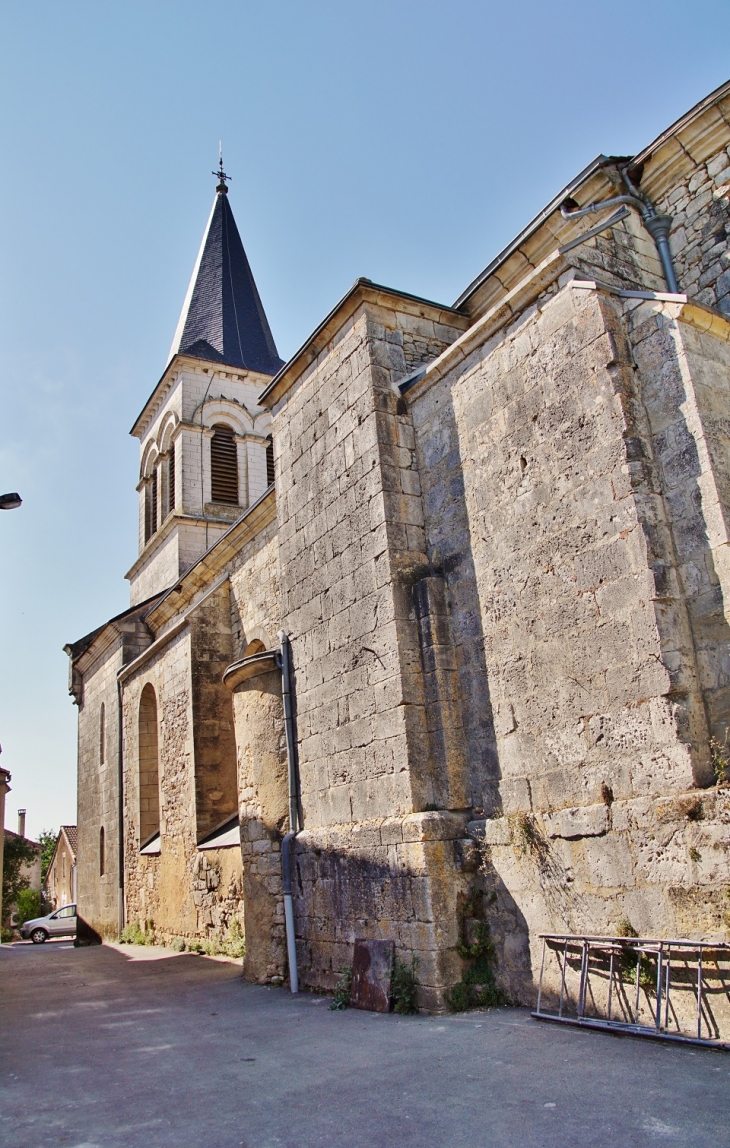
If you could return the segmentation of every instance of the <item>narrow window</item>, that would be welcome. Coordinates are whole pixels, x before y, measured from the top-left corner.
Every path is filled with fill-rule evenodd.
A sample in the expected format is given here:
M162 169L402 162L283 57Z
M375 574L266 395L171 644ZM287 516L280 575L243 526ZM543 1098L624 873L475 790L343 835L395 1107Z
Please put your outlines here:
M271 438L266 439L266 459L267 481L267 487L272 485L275 480L275 472L274 459L273 442Z
M65 881L66 875L66 857L65 852L62 855L62 880Z
M175 472L175 444L172 444L170 448L168 467L168 489L169 499L168 512L174 510L176 503Z
M145 489L145 543L149 540L156 531L157 527L157 470L155 469L147 482Z
M106 739L105 720L105 706L103 702L100 707L99 730L99 761L102 766L105 762L105 743Z
M222 424L218 424L213 427L213 434L211 442L211 501L225 504L238 505L238 476L237 453L234 432L231 428Z
M158 478L157 467L152 473L150 485L151 499L151 534L154 534L157 528L157 514L158 492Z
M140 701L138 725L139 737L139 793L140 847L144 846L160 829L159 806L158 737L157 705L154 687L148 683L143 689Z
M105 832L104 827L101 826L99 836L99 871L101 877L105 874ZM64 880L65 878L65 855L64 857Z

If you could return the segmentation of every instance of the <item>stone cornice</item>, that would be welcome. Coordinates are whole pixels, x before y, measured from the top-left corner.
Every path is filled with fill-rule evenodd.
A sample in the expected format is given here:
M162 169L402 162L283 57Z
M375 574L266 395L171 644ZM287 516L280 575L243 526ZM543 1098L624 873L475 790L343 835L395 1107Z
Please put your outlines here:
M234 379L241 382L250 382L263 388L271 379L270 375L231 367L223 364L196 358L178 353L174 355L146 402L129 433L134 437L142 439L159 412L166 398L182 371L197 371L210 375Z

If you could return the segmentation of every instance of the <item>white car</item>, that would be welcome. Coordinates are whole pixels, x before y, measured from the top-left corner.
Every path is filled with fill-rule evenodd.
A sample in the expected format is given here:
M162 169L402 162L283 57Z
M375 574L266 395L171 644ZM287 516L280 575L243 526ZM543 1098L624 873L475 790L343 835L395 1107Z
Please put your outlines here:
M67 905L45 916L26 921L20 928L20 932L23 939L31 939L34 944L42 943L51 937L75 936L77 924L76 905Z

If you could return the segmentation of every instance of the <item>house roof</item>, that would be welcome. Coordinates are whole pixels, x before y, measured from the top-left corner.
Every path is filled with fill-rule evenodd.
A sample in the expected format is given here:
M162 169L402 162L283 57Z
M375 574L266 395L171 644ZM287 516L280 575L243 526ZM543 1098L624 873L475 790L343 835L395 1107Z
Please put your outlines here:
M61 830L66 836L69 846L75 858L77 854L77 825L62 825Z
M274 375L283 364L278 354L228 199L226 183L221 179L205 231L168 358L168 365L177 354Z

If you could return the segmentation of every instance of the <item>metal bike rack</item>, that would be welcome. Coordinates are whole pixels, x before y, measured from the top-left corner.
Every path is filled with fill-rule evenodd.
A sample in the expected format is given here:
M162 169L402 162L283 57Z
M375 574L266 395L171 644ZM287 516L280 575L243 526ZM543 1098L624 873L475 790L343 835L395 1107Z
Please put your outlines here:
M709 998L722 999L730 1014L730 944L713 942L625 937L607 937L567 934L541 934L542 950L537 1006L531 1015L536 1019L726 1050L730 1050L730 1027L727 1039L721 1039ZM552 952L559 965L559 988L556 1009L543 1007L546 958ZM677 992L691 993L696 1000L691 1032L686 1030L671 1000L672 987ZM567 974L571 964L579 967L579 982L573 1012L567 985ZM642 988L648 1002L651 996L652 1025L639 1020ZM605 983L605 1001L598 1004L592 991L591 976ZM618 997L621 1017L615 1015ZM590 992L592 1004L590 1010L586 1002ZM626 991L630 988L633 1004Z

